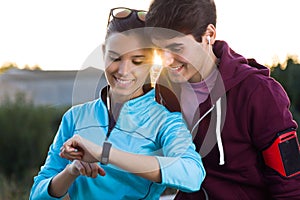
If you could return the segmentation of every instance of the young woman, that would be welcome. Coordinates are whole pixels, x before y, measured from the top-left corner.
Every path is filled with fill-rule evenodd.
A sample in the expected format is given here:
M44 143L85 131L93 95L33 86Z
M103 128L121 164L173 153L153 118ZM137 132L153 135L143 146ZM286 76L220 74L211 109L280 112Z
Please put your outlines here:
M188 192L195 191L199 189L205 174L201 159L192 142L192 138L180 113L171 113L166 108L155 101L155 90L151 88L149 74L153 58L153 51L144 34L144 22L145 12L126 8L116 8L111 10L109 20L105 44L103 47L105 64L106 68L105 73L109 86L103 89L99 99L81 105L75 106L65 113L55 139L50 147L46 161L40 172L34 179L34 182L29 199L59 199L68 193L71 199L158 199L166 187L172 187Z

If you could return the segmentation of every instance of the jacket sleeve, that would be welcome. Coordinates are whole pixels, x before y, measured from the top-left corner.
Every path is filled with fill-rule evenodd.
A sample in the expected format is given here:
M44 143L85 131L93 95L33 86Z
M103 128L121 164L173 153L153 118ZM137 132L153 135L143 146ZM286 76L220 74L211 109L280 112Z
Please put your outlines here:
M169 187L176 188L182 191L189 192L195 191L199 190L205 176L205 172L201 158L199 154L195 151L195 147L192 141L192 137L185 124L182 118L180 113L172 113L173 115L165 122L161 131L160 138L160 142L162 146L162 150L163 156L158 156L157 158L159 162L161 170L162 182L165 185Z
M276 137L277 133L290 129L297 129L297 125L293 118L291 113L289 110L290 103L287 95L282 86L272 79L264 82L257 87L251 97L251 105L249 108L249 121L252 122L249 126L255 146L258 150L262 151L270 145L271 145ZM265 181L268 185L271 194L274 199L296 199L300 197L300 175L289 178L283 177L278 173L272 169L264 165L263 172Z
M49 185L53 177L63 170L69 162L68 160L64 159L59 156L61 146L67 139L71 137L70 133L73 133L72 121L72 116L71 112L66 112L63 117L57 133L52 143L49 148L48 154L46 160L44 164L41 168L37 176L34 177L34 182L30 194L30 200L38 200L42 199L44 200L57 199L61 198L55 198L49 195L48 190Z

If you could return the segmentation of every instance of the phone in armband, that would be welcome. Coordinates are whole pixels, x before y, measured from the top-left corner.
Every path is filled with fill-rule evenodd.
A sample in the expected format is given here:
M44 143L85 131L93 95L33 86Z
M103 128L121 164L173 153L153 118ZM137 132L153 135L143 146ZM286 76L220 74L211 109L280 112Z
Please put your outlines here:
M300 174L300 151L299 144L296 132L295 130L289 130L287 131L281 132L277 134L277 136L271 145L264 150L262 152L263 157L266 165L281 174L282 176L287 177L292 177L297 175Z

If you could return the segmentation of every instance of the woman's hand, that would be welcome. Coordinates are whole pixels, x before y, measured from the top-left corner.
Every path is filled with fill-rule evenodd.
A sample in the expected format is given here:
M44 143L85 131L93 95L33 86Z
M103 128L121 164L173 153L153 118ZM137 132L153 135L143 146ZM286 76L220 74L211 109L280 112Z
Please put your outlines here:
M77 177L81 175L89 177L96 178L98 174L102 176L106 175L105 174L105 171L96 163L87 163L82 161L76 160L74 160L71 164L67 165L67 167L62 171L55 176L54 177L51 182L49 186L49 194L54 197L60 197L64 196L67 192L70 186L73 184Z
M98 174L102 176L106 175L105 174L105 171L96 163L89 163L77 160L75 160L69 165L68 166L68 170L71 175L76 176L82 175L85 176L89 177L96 178Z
M100 159L101 154L102 150L102 147L95 144L85 139L78 135L74 135L74 136L65 142L61 148L60 156L69 160L77 160L84 161L89 163L98 162Z

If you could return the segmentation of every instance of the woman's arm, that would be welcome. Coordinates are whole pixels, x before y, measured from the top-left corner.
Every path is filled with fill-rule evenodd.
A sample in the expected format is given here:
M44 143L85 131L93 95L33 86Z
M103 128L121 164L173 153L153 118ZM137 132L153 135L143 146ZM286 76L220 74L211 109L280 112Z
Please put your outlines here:
M112 148L110 152L110 156L109 161L110 163L123 169L127 171L135 174L142 177L155 182L160 183L161 181L160 167L158 161L155 156L150 156L135 154L129 153L113 148Z
M163 184L169 187L173 187L188 192L199 190L202 182L205 176L205 171L199 153L195 151L195 147L192 141L191 135L183 122L182 118L178 116L180 114L173 113L168 119L163 121L160 130L158 143L160 144L162 155L150 156L126 152L113 147L110 149L109 162L110 163L122 169L135 174L146 179ZM102 146L96 144L86 139L79 135L75 135L62 145L60 156L70 160L82 160L86 162L96 162L100 161L102 154Z
M64 196L67 192L68 189L79 175L80 175L79 171L75 172L75 170L70 169L72 168L71 165L67 165L65 169L55 176L52 180L49 186L48 191L51 196L54 197L58 198ZM74 171L73 173L70 171Z
M135 154L130 153L122 151L112 147L109 154L109 163L110 163L122 169L135 174L152 181L157 182L161 182L160 167L158 161L155 156L150 156ZM66 142L61 149L61 154L60 152L61 157L66 158L70 160L75 160L73 159L81 160L87 162L99 162L102 154L102 147L95 144L85 139L78 135L75 135Z
M67 165L65 169L55 176L52 180L49 186L49 194L54 197L61 197L66 194L69 188L80 174L88 177L96 178L99 173L102 176L106 175L105 174L104 170L96 163L88 163L81 161L76 160L71 163L71 164Z
M37 176L34 177L34 182L31 189L29 199L50 199L57 199L53 196L62 197L67 191L69 187L74 181L79 174L94 177L94 172L91 167L87 168L84 162L74 161L71 165L68 160L64 159L59 156L61 145L62 147L63 143L73 136L73 120L72 113L73 112L69 111L64 114L63 118L53 142L50 146L46 160L44 164L39 172ZM98 174L105 175L103 170L97 163L98 167ZM77 172L73 170L78 170Z

